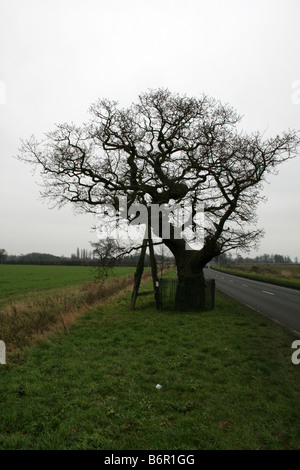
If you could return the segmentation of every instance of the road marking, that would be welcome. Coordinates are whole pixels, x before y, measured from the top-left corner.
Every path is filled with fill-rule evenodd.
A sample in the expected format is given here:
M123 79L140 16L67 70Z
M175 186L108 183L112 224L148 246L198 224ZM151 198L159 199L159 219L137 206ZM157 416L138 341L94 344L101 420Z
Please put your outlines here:
M244 284L242 284L243 286L248 287L248 285Z
M229 282L234 283L234 281L233 280L229 280Z
M271 295L275 295L275 294L268 291L261 291L264 293Z

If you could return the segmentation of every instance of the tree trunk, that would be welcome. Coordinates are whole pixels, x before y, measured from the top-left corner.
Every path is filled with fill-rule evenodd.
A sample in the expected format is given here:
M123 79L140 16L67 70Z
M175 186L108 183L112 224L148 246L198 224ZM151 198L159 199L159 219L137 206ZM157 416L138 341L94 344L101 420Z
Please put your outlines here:
M206 283L203 270L206 264L212 259L221 253L216 240L212 238L206 240L205 246L200 250L187 250L183 239L177 239L163 240L164 244L168 247L175 257L177 272L177 278L178 282L175 301L175 307L177 311L200 311L205 309L207 304L205 296L206 292Z
M181 240L174 245L169 243L170 249L173 248L173 253L175 257L177 270L177 279L178 283L176 291L175 305L176 311L201 311L205 309L206 302L205 295L205 279L203 269L207 262L208 261L206 253L200 250L199 251L187 250Z
M178 276L178 283L176 291L175 306L176 310L181 311L200 311L205 309L205 279L202 271L196 276L190 277L186 277Z

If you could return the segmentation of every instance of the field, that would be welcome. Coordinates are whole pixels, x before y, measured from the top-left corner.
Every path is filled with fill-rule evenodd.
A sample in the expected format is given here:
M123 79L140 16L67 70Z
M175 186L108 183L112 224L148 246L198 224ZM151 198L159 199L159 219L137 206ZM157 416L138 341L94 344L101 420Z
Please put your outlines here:
M159 450L278 449L287 450L300 449L300 367L291 362L293 335L252 310L217 291L215 310L198 313L187 312L181 313L170 310L156 311L153 296L138 297L135 311L129 309L132 284L123 283L127 276L106 280L108 295L90 297L92 302L80 306L77 317L67 324L69 305L63 312L66 328L55 327L31 341L16 346L9 353L7 364L0 366L0 450L10 449L51 450L61 449L88 450ZM68 287L86 298L86 284L79 282L78 286ZM151 283L145 276L142 289L149 290ZM48 295L58 295L58 286L52 286ZM23 316L17 307L11 316Z
M215 269L232 274L244 277L278 285L298 289L300 289L300 265L286 265L259 264L255 265L228 265L220 267L214 266Z
M98 303L122 290L132 289L134 268L130 267L116 267L110 273L110 277L103 283L95 282L95 271L89 267L55 266L11 266L1 265L0 270L2 285L0 307L0 339L6 343L8 354L29 344L35 339L55 329L62 327L64 331L68 333L68 326L74 322L76 318ZM146 267L144 279L150 274Z
M44 266L34 265L30 266L26 265L2 265L0 267L0 308L5 304L12 302L34 293L40 295L45 292L59 288L77 285L94 280L95 274L93 267L79 266ZM129 274L134 272L134 268L122 267L114 268L113 274L117 276Z

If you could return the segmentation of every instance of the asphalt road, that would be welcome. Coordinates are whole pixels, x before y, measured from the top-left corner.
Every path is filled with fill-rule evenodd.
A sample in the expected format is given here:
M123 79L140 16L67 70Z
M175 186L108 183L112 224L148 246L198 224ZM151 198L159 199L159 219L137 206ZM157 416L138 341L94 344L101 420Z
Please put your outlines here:
M253 308L260 313L277 322L291 330L295 333L300 336L300 291L288 288L277 286L259 281L255 281L223 273L208 268L204 270L206 279L215 279L217 289L245 304Z

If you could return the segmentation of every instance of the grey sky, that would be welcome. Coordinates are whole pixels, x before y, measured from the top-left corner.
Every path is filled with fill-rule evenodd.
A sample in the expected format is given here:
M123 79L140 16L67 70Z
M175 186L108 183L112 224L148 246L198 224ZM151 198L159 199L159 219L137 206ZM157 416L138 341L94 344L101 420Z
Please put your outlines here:
M49 210L47 203L39 200L38 175L33 176L30 168L12 158L20 146L20 139L34 134L38 137L54 128L54 123L74 121L79 124L87 120L89 106L99 98L112 98L125 106L136 100L138 94L150 88L167 87L172 91L198 97L203 92L233 106L244 117L241 127L249 132L260 130L271 136L288 129L300 129L300 59L299 55L300 33L300 0L62 0L0 0L0 248L5 248L11 255L36 251L68 256L78 248L90 248L89 241L95 241L96 235L90 230L94 222L91 216L75 216L71 208ZM300 157L280 167L278 175L269 179L264 192L269 201L258 209L259 225L267 231L258 253L278 253L300 258L299 237L300 227L299 188Z

